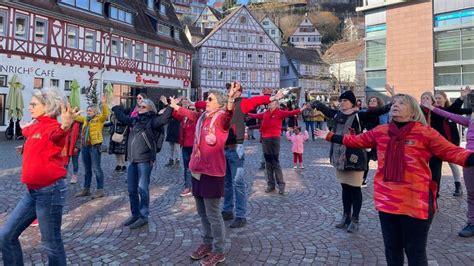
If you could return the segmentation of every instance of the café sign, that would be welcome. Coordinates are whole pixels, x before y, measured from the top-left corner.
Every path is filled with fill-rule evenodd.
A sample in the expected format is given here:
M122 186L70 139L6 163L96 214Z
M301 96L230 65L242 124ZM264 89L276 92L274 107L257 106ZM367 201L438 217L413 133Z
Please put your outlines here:
M52 69L47 69L36 67L30 67L18 66L6 65L0 64L0 72L7 72L5 73L24 75L24 74L29 75L34 74L35 76L42 77L47 77L54 78L55 76L55 71Z

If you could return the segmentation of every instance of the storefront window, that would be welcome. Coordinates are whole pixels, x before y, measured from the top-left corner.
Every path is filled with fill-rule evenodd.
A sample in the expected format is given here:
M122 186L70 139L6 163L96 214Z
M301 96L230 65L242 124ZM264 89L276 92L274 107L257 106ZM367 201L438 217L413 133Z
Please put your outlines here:
M24 15L20 15L18 14L16 15L15 24L15 37L21 39L27 39L28 33L28 25L29 25L28 21L28 17Z
M47 21L42 19L36 19L35 26L35 40L36 42L47 43Z
M44 84L43 83L44 79L42 78L34 78L34 89L42 89Z
M118 101L121 104L126 108L133 108L132 103L134 102L134 98L132 95L132 90L130 86L126 85L117 84L113 84L113 94L114 102Z
M78 48L78 28L73 26L68 26L67 29L67 47L72 48Z
M85 49L86 51L95 52L96 46L96 33L93 31L86 30L85 35Z

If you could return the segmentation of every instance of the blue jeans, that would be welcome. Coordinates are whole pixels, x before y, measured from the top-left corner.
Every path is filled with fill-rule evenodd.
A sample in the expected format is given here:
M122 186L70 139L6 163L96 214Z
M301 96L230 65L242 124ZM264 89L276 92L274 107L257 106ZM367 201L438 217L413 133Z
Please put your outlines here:
M79 169L79 152L77 155L73 155L69 157L69 161L70 160L68 164L71 162L72 162L73 168L73 174L77 174Z
M151 171L153 166L153 160L148 162L138 163L130 163L128 169L128 173L127 180L131 211L133 217L141 218L147 220L149 215L149 204L150 200L149 193L149 187Z
M3 265L23 265L23 258L21 245L18 238L25 229L37 218L39 223L39 227L41 234L41 241L47 253L49 265L66 265L66 256L61 236L61 226L63 209L66 195L66 183L64 179L61 179L50 186L34 190L28 190L11 213L1 229L0 230L0 244L2 252Z
M312 137L312 141L313 140L315 139L314 134L314 121L304 121L306 129L306 131L308 131Z
M226 161L227 165L226 170L226 175L224 181L224 198L223 211L229 213L233 213L234 207L234 194L235 196L235 216L241 218L245 218L247 210L247 185L244 178L244 170L243 168L245 159L243 150L244 148L243 144L238 144L235 149L227 148L225 150Z
M184 167L184 187L187 188L191 188L192 186L191 177L192 179L191 173L189 169L189 164L192 152L193 147L182 147L183 169Z
M95 173L97 182L97 189L103 189L104 185L104 176L103 172L101 168L101 159L100 144L96 145L88 145L83 147L81 151L82 153L82 157L84 165L85 173L84 188L89 189L91 185L92 177L92 170Z

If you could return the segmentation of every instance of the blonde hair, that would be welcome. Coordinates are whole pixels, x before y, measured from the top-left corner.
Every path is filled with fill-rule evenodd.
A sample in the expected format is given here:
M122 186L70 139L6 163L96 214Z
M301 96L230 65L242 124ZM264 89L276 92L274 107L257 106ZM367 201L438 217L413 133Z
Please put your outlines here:
M440 95L445 99L445 103L443 107L442 105L442 107L446 108L450 106L451 104L451 103L446 93L442 91L437 91L436 93L435 91L435 96L439 94Z
M427 92L423 92L421 95L421 99L423 96L429 96L431 99L433 105L435 103L435 99L433 93L429 91L425 91Z
M412 112L411 122L412 121L419 122L423 124L423 125L427 125L427 122L418 102L414 97L406 94L395 94L397 95L393 96L392 101L393 101L398 98L401 98L402 101L406 103L411 108Z
M67 101L65 97L60 93L58 89L52 88L45 88L41 89L37 89L33 90L32 95L35 98L42 104L46 106L46 110L45 114L50 117L54 118L58 117L61 113L61 104L66 105Z

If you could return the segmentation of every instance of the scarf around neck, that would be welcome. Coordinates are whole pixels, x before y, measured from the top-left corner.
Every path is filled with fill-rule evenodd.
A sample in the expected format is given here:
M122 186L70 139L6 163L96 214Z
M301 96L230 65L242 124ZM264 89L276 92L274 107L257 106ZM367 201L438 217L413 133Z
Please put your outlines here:
M385 156L384 177L384 182L404 182L405 158L404 159L405 150L406 138L416 124L415 122L410 122L400 128L392 121L389 125L389 129L388 134L390 138L387 148Z

